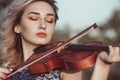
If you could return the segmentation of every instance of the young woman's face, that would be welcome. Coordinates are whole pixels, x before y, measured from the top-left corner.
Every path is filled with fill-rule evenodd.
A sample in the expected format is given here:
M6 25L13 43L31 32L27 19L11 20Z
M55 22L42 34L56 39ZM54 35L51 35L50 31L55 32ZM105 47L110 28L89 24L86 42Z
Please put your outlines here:
M25 10L21 18L21 20L20 24L19 24L15 27L15 31L16 33L20 33L22 38L23 42L29 43L35 45L43 45L48 43L51 39L53 33L55 22L55 13L53 9L48 3L41 1L37 2L35 2L29 5Z

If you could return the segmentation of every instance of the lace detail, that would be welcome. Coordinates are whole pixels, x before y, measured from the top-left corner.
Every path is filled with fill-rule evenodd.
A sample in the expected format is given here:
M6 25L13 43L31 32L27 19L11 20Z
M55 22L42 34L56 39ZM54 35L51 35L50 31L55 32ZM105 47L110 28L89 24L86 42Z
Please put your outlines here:
M23 70L23 71L18 73L13 76L10 77L6 80L60 80L60 71L58 70L54 70L49 73L43 73L39 75L34 75L30 74L28 70Z

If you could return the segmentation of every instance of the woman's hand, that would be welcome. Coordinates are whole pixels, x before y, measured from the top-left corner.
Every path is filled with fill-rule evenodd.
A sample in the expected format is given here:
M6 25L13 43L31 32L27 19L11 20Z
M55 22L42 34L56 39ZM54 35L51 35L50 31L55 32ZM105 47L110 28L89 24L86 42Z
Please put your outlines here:
M11 70L4 68L0 67L0 80L5 79L7 78L7 74L10 74L11 72Z
M109 53L103 51L100 53L99 54L96 61L94 69L93 74L91 78L91 80L107 80L108 78L109 73L110 69L110 67L111 63L116 62L120 62L120 48L119 47L115 47L109 46Z
M106 52L102 52L98 55L98 59L99 58L104 62L107 64L108 63L116 62L120 62L120 48L119 47L115 47L109 46L109 53L107 54Z

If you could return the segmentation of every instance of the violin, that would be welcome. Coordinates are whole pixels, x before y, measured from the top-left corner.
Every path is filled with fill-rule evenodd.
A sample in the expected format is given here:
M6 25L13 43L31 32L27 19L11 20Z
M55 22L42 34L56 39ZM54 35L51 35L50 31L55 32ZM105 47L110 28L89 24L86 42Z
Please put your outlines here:
M69 70L82 70L93 66L95 63L97 56L100 52L101 51L105 51L109 53L109 49L107 45L106 47L101 41L92 41L94 42L89 42L82 44L69 44L69 46L67 46L59 52L58 51L54 52L51 56L48 57L43 59L43 61L39 62L41 61L39 61L34 64L30 66L29 67L30 73L33 74L37 74L45 72L50 72L52 70L60 68L59 69L61 68ZM32 60L34 59L41 54L41 51L38 50L42 48L40 47L41 48L37 48L34 50L36 54L33 54L35 55L31 57L27 60ZM56 45L56 46L53 47L57 47L57 44L61 43L62 42L58 42L50 45L53 45L51 46Z
M35 49L34 48L34 53L27 61L20 65L13 68L13 72L12 73L8 75L8 77L12 76L17 73L27 68L28 68L31 74L39 74L44 72L48 72L55 69L59 69L61 68L69 70L73 69L76 70L80 70L93 66L95 64L96 58L98 54L100 51L104 51L109 52L109 50L108 46L104 46L104 44L103 43L99 41L95 41L82 44L71 44L71 42L77 38L83 37L85 35L90 31L95 29L97 28L97 24L96 23L92 25L79 33L68 40L63 42L60 42L62 41L56 43L45 46L39 47Z

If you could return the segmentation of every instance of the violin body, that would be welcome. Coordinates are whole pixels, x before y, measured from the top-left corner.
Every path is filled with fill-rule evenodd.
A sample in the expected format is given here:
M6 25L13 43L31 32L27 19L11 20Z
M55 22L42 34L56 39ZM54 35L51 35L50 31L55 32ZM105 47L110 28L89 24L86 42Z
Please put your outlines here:
M68 44L70 45L60 51L59 54L57 51L53 53L53 54L48 57L44 58L43 60L39 61L34 64L30 66L29 67L31 74L37 74L45 72L48 72L54 69L58 69L58 68L60 69L61 68L69 70L80 70L90 67L94 65L98 54L101 50L100 48L102 47L104 50L105 51L109 52L108 51L108 47L103 48L102 45L103 47L103 43L99 41L96 41L87 43L80 45L82 44L77 45L79 44ZM36 58L36 57L41 55L43 56L44 51L43 53L39 53L39 49L38 47L37 49L38 51L35 51L40 54L35 54L30 58L27 60L29 61L34 58ZM56 44L55 42L55 45L57 46L54 46L54 47L58 46ZM58 44L62 42L58 42L57 44ZM88 47L86 48L83 47ZM97 47L99 48L96 48Z

